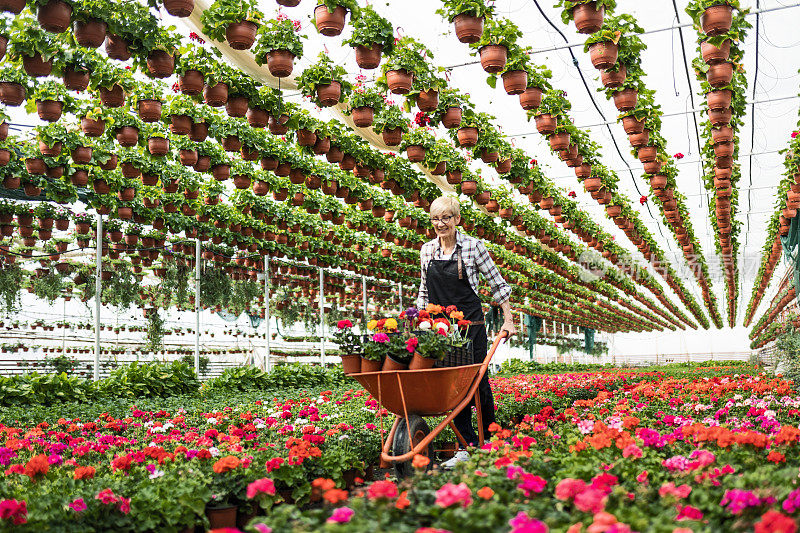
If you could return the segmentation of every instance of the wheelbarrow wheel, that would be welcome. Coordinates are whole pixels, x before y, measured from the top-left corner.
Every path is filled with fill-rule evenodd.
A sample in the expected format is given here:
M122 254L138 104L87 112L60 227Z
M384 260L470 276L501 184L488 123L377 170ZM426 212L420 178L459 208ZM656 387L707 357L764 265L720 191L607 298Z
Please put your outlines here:
M405 419L401 418L396 429L393 442L393 454L397 457L408 452L431 432L429 427L423 418L417 415L410 415L407 425ZM398 462L394 463L395 471L398 478L405 478L410 476L413 471L412 460L404 462ZM434 459L434 448L432 442L420 454L429 458L432 462Z

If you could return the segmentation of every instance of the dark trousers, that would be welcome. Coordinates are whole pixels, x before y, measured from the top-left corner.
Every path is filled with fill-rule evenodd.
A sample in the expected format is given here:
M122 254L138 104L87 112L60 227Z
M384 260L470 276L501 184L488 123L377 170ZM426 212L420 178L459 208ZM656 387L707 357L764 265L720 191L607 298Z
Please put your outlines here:
M480 382L478 389L479 393L484 434L484 439L488 438L488 428L495 420L495 408L493 396L487 373ZM454 419L454 425L470 446L478 446L478 437L472 423L472 409L474 402L474 397L470 402ZM479 364L483 362L486 356L488 343L485 326L472 326L469 335L473 342L473 363Z

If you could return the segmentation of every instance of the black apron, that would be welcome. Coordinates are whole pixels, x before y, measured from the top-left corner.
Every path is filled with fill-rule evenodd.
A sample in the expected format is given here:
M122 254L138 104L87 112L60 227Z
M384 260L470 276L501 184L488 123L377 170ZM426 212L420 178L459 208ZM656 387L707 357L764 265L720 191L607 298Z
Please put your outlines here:
M467 335L473 342L473 363L482 363L486 357L488 341L480 299L471 286L462 263L460 247L457 245L450 260L431 260L426 271L426 285L429 303L444 306L455 305L464 315L464 319L479 323L469 327ZM484 432L488 439L488 426L495 421L495 408L487 373L480 382L479 387ZM471 402L454 418L455 426L470 445L477 445L478 438L472 426L471 406L475 402Z

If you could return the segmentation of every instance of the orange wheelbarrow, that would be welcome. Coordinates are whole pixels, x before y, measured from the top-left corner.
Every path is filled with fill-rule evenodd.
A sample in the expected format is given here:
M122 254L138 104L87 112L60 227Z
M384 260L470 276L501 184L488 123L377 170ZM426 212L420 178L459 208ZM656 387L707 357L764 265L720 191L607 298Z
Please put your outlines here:
M412 473L412 458L420 454L434 460L433 440L447 427L451 427L462 446L466 447L467 443L453 423L453 419L471 400L475 399L479 445L485 443L478 387L497 348L508 332L501 332L494 341L482 363L455 367L359 373L349 375L355 379L387 410L397 416L386 438L381 424L381 461L382 465L393 464L398 477L407 477ZM431 430L423 417L436 417L445 415L444 419Z

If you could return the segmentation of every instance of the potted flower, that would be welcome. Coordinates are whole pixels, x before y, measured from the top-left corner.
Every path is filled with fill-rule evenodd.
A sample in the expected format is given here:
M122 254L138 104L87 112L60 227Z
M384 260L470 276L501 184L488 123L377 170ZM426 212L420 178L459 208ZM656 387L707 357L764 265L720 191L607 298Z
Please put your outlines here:
M508 60L502 72L502 78L505 91L509 95L517 95L523 93L527 89L528 73L530 62L529 54L531 48L524 48L514 45L509 49L508 56ZM493 88L496 88L497 74L491 74L487 79L487 83Z
M441 123L445 128L450 129L457 128L461 123L464 110L472 107L468 96L462 94L458 91L454 89L444 89L437 94L439 102L437 108L430 116L430 125L435 126Z
M377 89L360 84L355 85L349 99L349 106L345 113L351 115L354 123L357 127L370 127L373 123L375 113L381 111L385 104L385 97Z
M75 103L73 98L61 83L53 81L45 81L34 86L29 103L25 109L30 113L35 109L40 119L49 122L54 122L60 119L64 111L72 113Z
M269 21L258 29L258 41L254 50L256 61L260 66L266 62L271 75L280 78L289 76L293 69L293 61L302 57L303 53L303 47L301 39L306 37L298 33L301 27L299 21L294 21L281 14L278 18Z
M601 29L589 36L585 42L584 51L589 53L591 61L594 67L599 70L611 69L617 62L619 51L619 41L622 34L619 28L609 24L605 24Z
M400 144L403 133L407 132L409 128L408 121L403 114L401 109L397 106L388 106L376 116L373 127L373 131L381 134L384 142L388 146L396 146Z
M355 0L318 0L318 4L315 9L312 21L317 28L319 33L329 37L340 35L344 27L347 12L351 13L351 19L357 19L360 14L360 8Z
M543 93L552 89L549 79L552 77L552 72L544 66L538 66L527 64L525 68L527 73L527 82L525 91L519 94L519 99L521 107L527 111L536 109L541 103Z
M558 90L551 90L546 93L542 100L541 104L536 108L535 112L529 112L529 115L534 114L537 129L541 135L550 135L555 131L559 116L567 111L571 108L571 104L565 97L563 92Z
M109 125L114 131L117 142L122 146L127 147L135 146L138 142L140 132L144 126L144 123L138 116L131 113L126 109L112 109L109 113L110 122Z
M392 54L388 56L382 67L383 77L378 81L381 85L386 86L393 94L406 94L411 92L414 76L430 71L430 67L424 57L433 57L427 47L410 37L403 37L396 44Z
M369 5L361 10L361 16L351 22L353 30L351 37L343 42L355 49L356 62L360 68L368 70L374 69L379 66L383 54L391 55L394 49L394 30L392 24L380 15Z
M0 69L0 102L6 105L13 106L19 106L25 100L31 81L21 68L14 65L6 65Z
M443 0L444 5L442 9L438 9L437 13L448 19L449 22L454 24L457 37L460 42L467 44L475 43L479 41L483 32L484 21L492 16L494 12L494 6L482 0Z
M478 41L469 46L478 50L482 67L489 74L502 72L505 66L509 49L516 45L516 40L522 37L522 33L514 23L506 19L489 19L486 23L483 33Z
M687 7L686 11L690 16L697 27L701 28L704 33L709 36L721 35L727 32L731 29L733 18L733 9L739 10L740 6L738 0L692 0Z
M134 56L134 62L137 68L151 77L164 78L171 76L174 72L176 62L179 58L179 49L181 38L177 33L161 26L156 26L153 30L147 33L140 33L136 35L136 48L142 51ZM117 14L121 15L130 9L129 17L141 17L145 20L150 20L151 15L145 10L144 14L135 6L144 7L136 3L124 3L121 8L123 11ZM132 18L128 20L138 20Z
M616 0L559 0L555 7L562 7L561 17L564 24L569 24L570 20L574 20L578 33L590 34L600 30L603 25L604 14L607 11L612 13L616 6Z
M90 88L97 93L100 100L103 105L109 107L121 107L125 101L125 95L133 90L137 83L133 77L130 70L119 68L115 66L110 62L102 62L97 64L96 68L92 71L90 83Z
M223 36L234 50L248 50L255 41L257 30L263 19L257 0L216 0L211 6L203 11L201 18L204 33L216 41L223 41Z
M351 87L350 83L346 81L346 70L341 66L335 65L326 53L320 53L318 61L304 70L297 80L298 86L305 96L313 99L322 107L329 107L339 102L343 94L349 94Z
M424 161L426 157L426 152L434 146L436 139L430 128L424 127L418 127L411 130L404 134L400 148L400 152L405 152L407 157L410 162L418 163Z
M155 122L161 120L162 110L162 104L164 87L164 83L157 80L150 82L143 82L137 83L131 95L137 103L136 109L140 119L145 122Z
M205 83L205 74L206 70L214 68L214 65L218 64L221 56L220 52L215 47L208 50L200 46L190 46L188 50L181 54L180 58L176 66L176 73L178 77L178 87L183 94L190 96L195 96L202 93Z
M104 18L109 16L107 3L101 0L82 0L80 3L80 8L73 13L73 32L75 39L80 46L88 48L98 48L105 41L108 25L105 21Z

